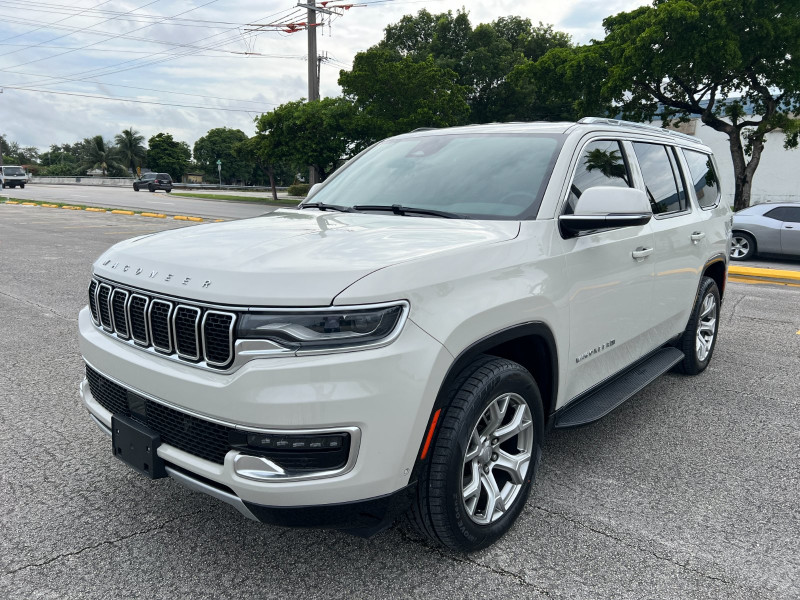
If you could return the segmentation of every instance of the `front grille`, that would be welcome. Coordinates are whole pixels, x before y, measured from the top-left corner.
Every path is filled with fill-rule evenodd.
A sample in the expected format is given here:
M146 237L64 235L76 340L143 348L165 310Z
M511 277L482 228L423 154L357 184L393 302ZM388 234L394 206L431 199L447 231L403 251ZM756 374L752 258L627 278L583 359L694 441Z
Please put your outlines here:
M194 455L218 464L223 464L225 455L231 448L229 437L236 433L235 429L192 416L140 396L109 380L87 365L86 373L92 395L98 403L111 413L129 416L159 433L163 442ZM128 402L131 397L139 405L144 404L144 411L131 412Z
M235 313L178 303L93 279L89 286L89 305L95 324L124 341L190 362L217 369L225 369L233 360Z
M96 280L91 280L88 290L89 300L89 305L92 316L95 323L99 323L99 315L97 307L97 301L96 294L98 283Z

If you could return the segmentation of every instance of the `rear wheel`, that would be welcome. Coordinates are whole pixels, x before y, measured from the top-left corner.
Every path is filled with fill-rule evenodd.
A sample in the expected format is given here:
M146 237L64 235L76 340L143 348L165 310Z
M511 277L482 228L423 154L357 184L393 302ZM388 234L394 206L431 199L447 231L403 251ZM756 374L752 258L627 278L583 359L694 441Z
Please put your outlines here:
M678 344L678 348L684 352L685 357L682 362L677 365L677 370L686 374L695 375L703 371L708 366L716 344L720 305L720 297L718 288L714 280L708 277L702 277L699 292L687 326Z
M172 189L170 188L165 190L167 194L168 193L171 193Z
M756 250L756 243L754 238L749 234L742 232L734 232L732 236L731 245L730 258L739 261L743 261L752 258Z
M155 188L153 184L150 184L148 187L149 192L153 193L155 192Z
M449 390L450 404L444 409L437 436L420 474L417 498L411 510L412 521L420 531L431 539L457 551L470 552L490 546L509 530L523 509L531 488L540 459L544 425L542 402L535 380L521 365L505 359L484 356L472 363Z
M137 192L138 192L140 188L139 188L138 184L134 184L133 187L134 191Z

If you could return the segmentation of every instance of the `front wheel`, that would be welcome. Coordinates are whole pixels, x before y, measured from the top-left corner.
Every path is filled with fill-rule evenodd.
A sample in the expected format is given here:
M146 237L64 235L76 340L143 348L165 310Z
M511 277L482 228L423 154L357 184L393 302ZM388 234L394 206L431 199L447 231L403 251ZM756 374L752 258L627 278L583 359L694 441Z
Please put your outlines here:
M689 375L695 375L705 370L709 363L716 344L718 324L720 309L720 296L718 288L714 280L708 277L703 277L688 324L678 343L678 348L683 351L685 357L682 362L677 365L677 370Z
M139 186L136 184L134 184L133 187L134 191L137 192L140 190Z
M23 189L25 188L25 184L20 184L20 188Z
M542 401L536 382L528 371L519 364L506 359L484 356L473 362L447 392L451 402L444 409L436 440L420 472L417 498L411 509L411 518L419 531L434 541L458 551L473 552L493 544L511 528L526 503L540 459L544 427Z

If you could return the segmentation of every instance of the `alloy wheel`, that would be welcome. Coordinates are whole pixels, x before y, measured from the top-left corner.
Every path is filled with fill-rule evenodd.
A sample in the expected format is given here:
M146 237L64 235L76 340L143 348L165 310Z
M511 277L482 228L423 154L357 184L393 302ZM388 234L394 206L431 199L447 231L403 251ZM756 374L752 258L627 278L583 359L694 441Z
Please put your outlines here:
M742 237L734 236L732 239L730 256L733 258L738 259L742 258L747 255L750 250L750 243L746 238Z
M514 393L506 393L495 398L482 413L473 429L463 460L462 483L462 495L467 514L476 523L484 525L497 521L511 508L524 484L531 462L534 438L534 431L530 409L522 397Z
M696 341L696 346L697 360L701 362L705 361L709 355L715 338L717 321L717 304L714 295L709 293L703 300L697 326Z

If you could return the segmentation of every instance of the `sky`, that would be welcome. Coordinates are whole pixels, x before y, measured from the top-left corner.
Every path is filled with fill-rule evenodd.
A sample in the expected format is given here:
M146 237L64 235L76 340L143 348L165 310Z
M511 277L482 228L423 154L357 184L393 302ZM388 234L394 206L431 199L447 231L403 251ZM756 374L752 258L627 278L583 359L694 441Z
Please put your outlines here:
M258 28L258 24L305 22L305 10L296 8L297 0L2 0L0 43L0 132L7 140L45 150L52 144L70 143L99 134L109 140L125 128L133 127L147 138L163 131L191 145L211 128L226 126L243 130L248 135L255 133L254 118L278 105L307 96L307 36L305 31L294 33ZM424 8L433 13L467 10L472 26L515 14L569 33L577 44L603 38L602 18L649 3L645 0L480 1L363 0L317 29L319 53L328 55L321 68L321 96L337 96L341 91L336 82L341 69L349 69L355 54L381 41L384 27Z

